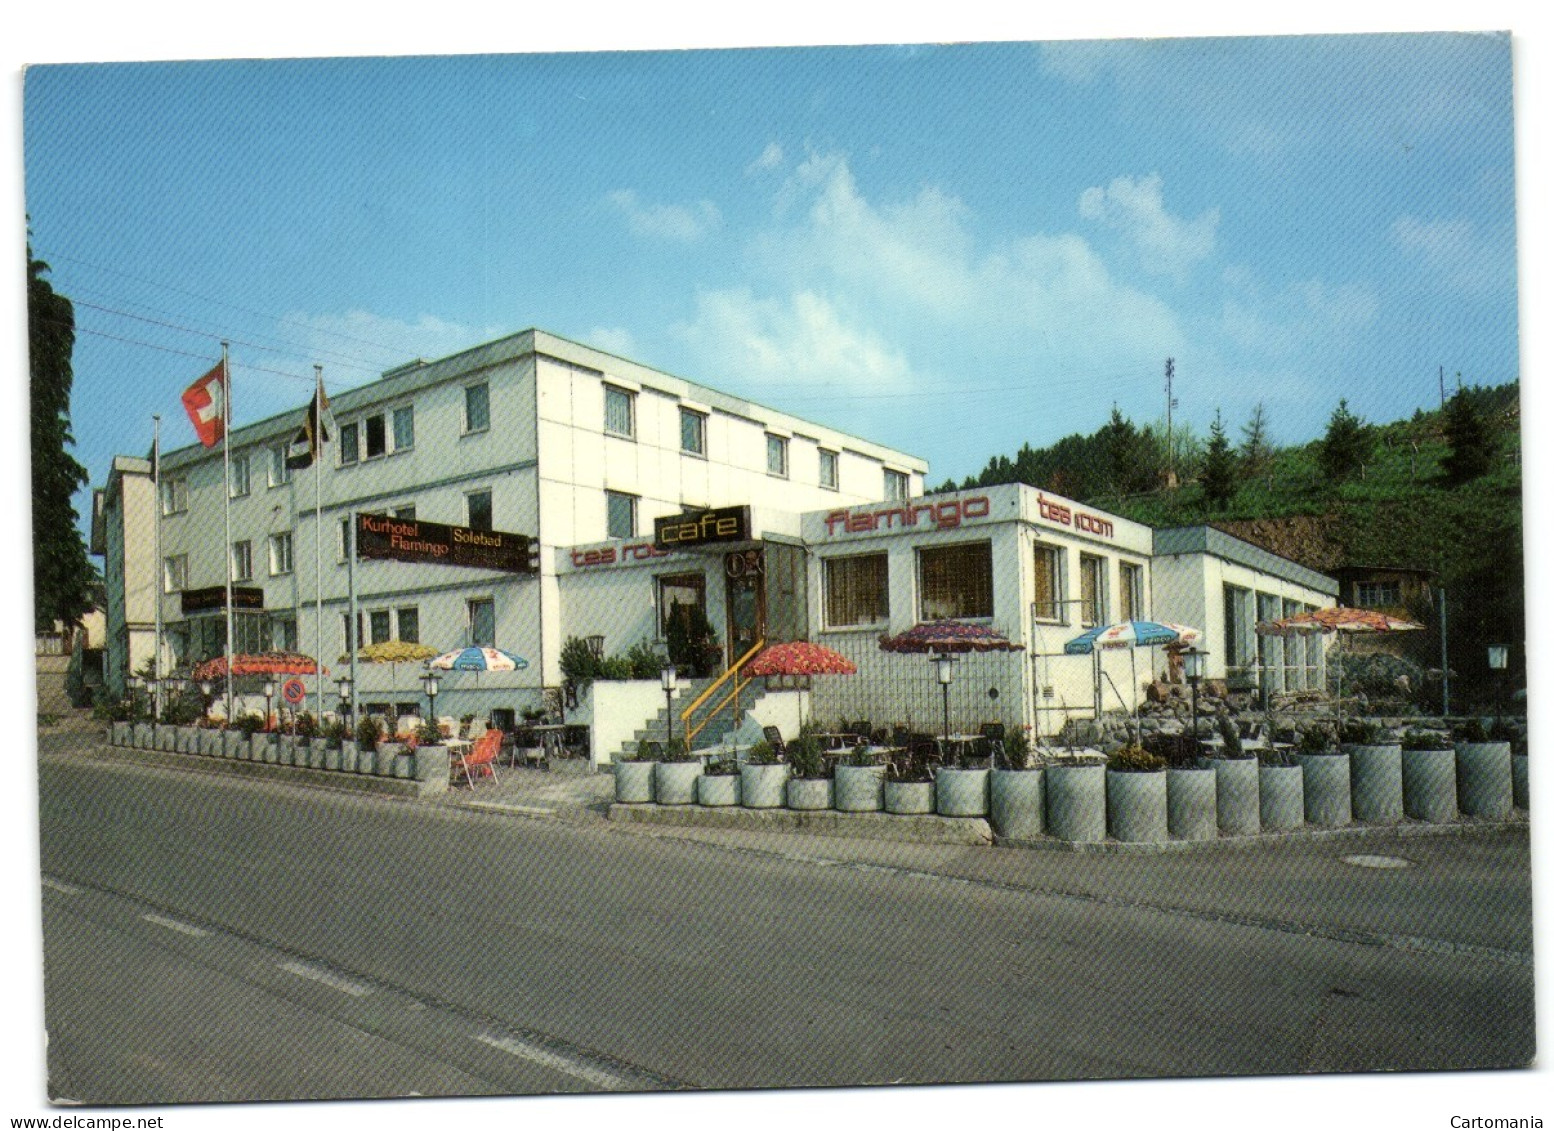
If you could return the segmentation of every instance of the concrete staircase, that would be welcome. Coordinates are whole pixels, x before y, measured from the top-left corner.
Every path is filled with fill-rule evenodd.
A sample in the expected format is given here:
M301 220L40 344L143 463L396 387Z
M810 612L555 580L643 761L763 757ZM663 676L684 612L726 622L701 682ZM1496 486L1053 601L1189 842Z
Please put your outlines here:
M645 742L665 743L668 732L668 713L661 707L655 715L635 731L634 738L624 743L616 756L636 753ZM718 745L736 725L731 703L719 711L712 721L696 734L693 745L696 750ZM681 682L673 707L675 736L683 739L686 730L679 714L712 684L716 677ZM740 711L747 712L765 693L763 680L755 680L740 693ZM732 683L724 685L695 715L693 721L700 722L705 719L709 708L721 701L731 688Z

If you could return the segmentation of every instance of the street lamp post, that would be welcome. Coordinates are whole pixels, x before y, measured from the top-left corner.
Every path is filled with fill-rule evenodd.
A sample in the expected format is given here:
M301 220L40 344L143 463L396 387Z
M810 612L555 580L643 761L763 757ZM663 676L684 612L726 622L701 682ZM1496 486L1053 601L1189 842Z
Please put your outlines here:
M265 699L264 728L267 732L270 728L271 705L276 690L274 679L267 678L263 685L263 692Z
M1198 688L1203 675L1206 653L1195 648L1190 648L1182 653L1184 665L1184 674L1191 687L1192 715L1192 724L1191 735L1194 743L1198 742Z
M337 678L337 683L340 702L339 707L342 714L354 725L354 720L351 716L350 705L353 683L349 675L343 675Z
M664 691L666 700L666 725L667 729L665 751L666 757L669 753L669 747L673 741L673 720L672 699L677 688L678 674L675 666L671 663L666 663L661 670L661 685Z
M209 716L209 708L211 704L213 689L213 682L207 679L205 680L200 680L198 684L202 698L202 713L207 719Z
M439 692L439 683L435 671L428 671L421 677L428 703L428 721L435 726L436 715L435 708L435 699Z
M949 653L937 653L930 656L931 661L935 666L937 678L942 690L943 702L944 747L947 753L949 746L949 691L953 678L955 657Z
M1502 673L1492 677L1492 693L1496 707L1496 719L1497 723L1501 720L1504 696L1503 692L1504 674L1508 668L1509 648L1503 645L1489 645L1488 650L1488 666L1492 673Z

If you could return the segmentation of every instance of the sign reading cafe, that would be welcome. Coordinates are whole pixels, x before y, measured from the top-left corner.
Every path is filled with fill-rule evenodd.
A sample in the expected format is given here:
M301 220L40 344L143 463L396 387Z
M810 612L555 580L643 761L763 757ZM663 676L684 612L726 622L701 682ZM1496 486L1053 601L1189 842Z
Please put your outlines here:
M449 565L498 570L514 573L534 573L538 571L537 542L527 535L454 526L420 520L395 519L387 516L361 513L357 515L356 547L359 558Z

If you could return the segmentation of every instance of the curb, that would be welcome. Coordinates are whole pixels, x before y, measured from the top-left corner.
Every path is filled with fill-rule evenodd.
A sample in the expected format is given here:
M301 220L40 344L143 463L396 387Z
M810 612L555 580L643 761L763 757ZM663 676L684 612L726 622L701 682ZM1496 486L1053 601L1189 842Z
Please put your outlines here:
M93 748L96 752L112 759L161 768L192 770L214 774L311 787L329 788L352 793L369 793L392 797L417 798L434 796L446 791L432 788L432 784L406 779L344 773L300 767L98 744Z
M615 822L682 827L704 827L758 832L805 832L817 835L949 845L978 846L995 842L991 828L986 819L878 813L848 813L832 810L743 809L613 803L608 809L608 819Z
M1419 839L1460 838L1529 828L1528 815L1523 813L1504 819L1464 819L1448 824L1409 821L1338 828L1310 828L1236 836L1223 835L1211 840L1172 840L1150 843L1127 843L1109 839L1097 842L1070 842L1051 837L1020 839L995 836L993 843L998 846L1028 850L1090 855L1169 855L1210 851L1256 851L1294 843L1315 842L1362 842L1373 839Z

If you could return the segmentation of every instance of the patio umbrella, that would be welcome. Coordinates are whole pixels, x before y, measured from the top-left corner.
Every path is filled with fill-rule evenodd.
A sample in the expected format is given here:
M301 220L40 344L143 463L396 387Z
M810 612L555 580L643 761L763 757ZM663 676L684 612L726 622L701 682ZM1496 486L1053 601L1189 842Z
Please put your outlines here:
M259 675L294 675L317 674L318 666L314 658L293 653L276 651L250 654L235 654L232 658L232 676ZM219 656L203 662L192 669L191 678L196 681L213 681L224 679L227 674L227 660L225 656Z
M766 648L742 670L748 677L828 675L832 674L849 675L857 673L856 665L832 649L806 641L795 641L775 644ZM738 718L738 684L735 685L735 717Z
M1094 627L1065 644L1065 653L1072 655L1097 653L1099 649L1128 647L1130 651L1130 668L1136 695L1136 650L1139 645L1150 646L1169 644L1193 645L1202 637L1199 629L1168 622L1129 620L1111 625ZM1135 698L1135 733L1139 733L1138 702ZM1101 671L1097 662L1097 681Z
M489 647L468 647L439 655L426 661L426 667L436 670L467 671L518 671L528 668L528 661L518 655Z
M438 648L419 643L391 640L365 645L358 650L355 658L358 663L391 665L391 693L397 692L397 668L399 664L424 661L439 655ZM348 653L340 657L339 662L349 663L352 657Z
M887 652L910 653L955 653L1022 650L1023 645L1010 641L1003 633L990 626L971 624L953 620L937 620L917 624L911 629L894 637L881 636L879 643L880 649Z
M1422 630L1423 625L1372 610L1342 607L1333 607L1313 610L1277 620L1256 624L1256 632L1262 635L1271 635L1283 637L1314 634L1360 634ZM1337 676L1338 712L1342 717L1342 666L1340 663Z

